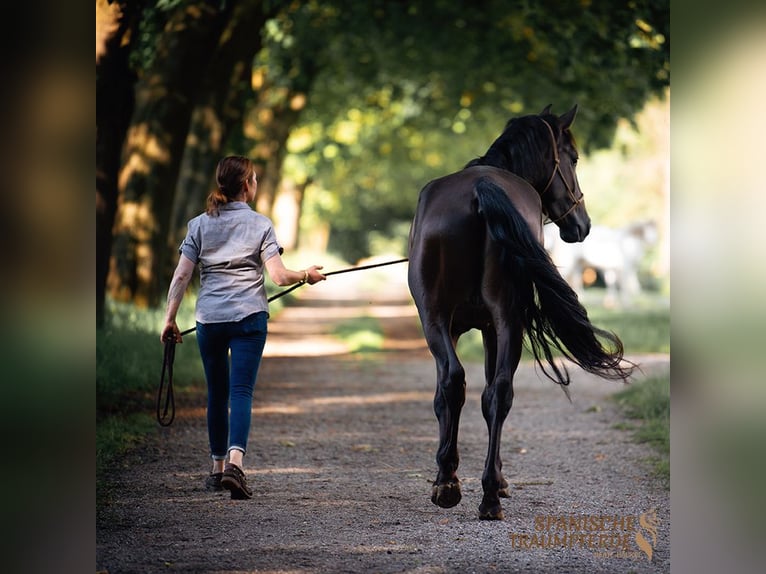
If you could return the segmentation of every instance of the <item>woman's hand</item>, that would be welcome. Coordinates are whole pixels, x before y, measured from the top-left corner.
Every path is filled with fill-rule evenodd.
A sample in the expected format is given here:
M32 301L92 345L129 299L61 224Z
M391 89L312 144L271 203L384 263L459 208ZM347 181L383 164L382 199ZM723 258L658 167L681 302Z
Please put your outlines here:
M182 343L182 337L180 331L177 325L175 319L171 321L167 321L164 327L161 332L161 343L165 343L169 341L173 341L177 343Z
M314 284L327 278L319 271L323 267L314 265L302 270L292 270L285 267L280 254L276 254L265 261L265 266L272 280L279 286L286 286L298 283L303 283Z
M312 265L312 266L306 269L307 277L306 282L311 285L323 280L326 280L326 276L322 274L319 270L323 268L323 266Z

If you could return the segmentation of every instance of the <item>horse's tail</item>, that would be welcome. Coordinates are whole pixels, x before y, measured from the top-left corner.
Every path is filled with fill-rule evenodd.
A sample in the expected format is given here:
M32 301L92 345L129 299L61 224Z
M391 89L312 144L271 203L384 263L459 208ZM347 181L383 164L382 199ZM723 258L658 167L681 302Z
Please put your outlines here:
M569 374L565 366L558 366L553 358L554 349L558 349L564 356L585 370L604 378L626 380L632 373L635 365L623 359L624 345L615 334L598 328L593 325L574 291L560 274L544 248L534 236L527 223L501 188L486 178L481 178L475 185L479 213L485 221L489 237L499 248L501 265L513 290L512 297L519 312L535 359L547 377L566 386L569 382ZM608 341L612 350L605 348L600 339ZM546 364L554 373L548 371Z

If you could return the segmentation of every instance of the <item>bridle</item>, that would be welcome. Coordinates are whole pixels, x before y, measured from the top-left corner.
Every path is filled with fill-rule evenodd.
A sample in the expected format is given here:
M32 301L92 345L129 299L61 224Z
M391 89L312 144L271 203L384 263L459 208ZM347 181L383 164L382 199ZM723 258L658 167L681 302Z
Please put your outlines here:
M569 195L573 203L565 212L554 219L551 219L549 214L545 213L547 220L545 223L556 223L560 221L568 215L584 201L584 196L581 192L579 198L575 197L573 186L570 186L564 177L560 167L560 160L554 133L549 123L541 118L541 120L547 128L551 137L554 157L554 169L544 189L540 194L541 200L545 193L549 190L557 174L559 175L566 188Z

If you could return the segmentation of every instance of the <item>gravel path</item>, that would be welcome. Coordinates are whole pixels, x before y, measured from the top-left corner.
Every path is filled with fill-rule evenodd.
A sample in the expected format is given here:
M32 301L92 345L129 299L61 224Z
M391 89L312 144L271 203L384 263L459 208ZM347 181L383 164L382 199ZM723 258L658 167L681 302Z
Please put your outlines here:
M468 393L460 428L462 503L451 509L440 509L430 502L438 428L432 408L435 370L418 329L416 313L406 290L403 265L336 278L303 290L301 303L272 319L265 359L256 389L251 445L246 461L248 478L257 495L250 501L231 501L227 493L206 493L203 482L209 467L202 397L177 397L179 412L171 428L159 428L149 445L110 471L111 502L97 511L96 568L109 574L168 572L220 573L267 572L280 573L403 572L424 574L478 572L670 572L670 492L654 479L646 460L651 451L614 426L624 420L608 397L622 387L572 368L571 404L557 386L538 375L532 364L523 364L516 375L514 405L505 424L502 449L505 475L511 484L511 498L503 500L505 521L483 522L477 517L487 433L480 406L484 367L467 364ZM387 351L364 358L350 353L328 333L334 323L359 315L376 316L385 327ZM668 356L638 357L646 375L668 372ZM386 293L373 293L368 273L387 274ZM655 530L638 525L641 517L654 510ZM647 540L653 558L641 549L636 540Z

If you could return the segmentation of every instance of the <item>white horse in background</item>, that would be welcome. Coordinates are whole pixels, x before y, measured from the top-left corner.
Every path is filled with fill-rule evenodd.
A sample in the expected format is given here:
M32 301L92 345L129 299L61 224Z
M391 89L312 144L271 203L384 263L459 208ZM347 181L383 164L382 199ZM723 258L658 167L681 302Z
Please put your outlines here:
M657 242L658 236L656 223L652 219L633 223L622 228L613 228L601 226L593 226L587 238L581 243L567 243L561 240L554 226L550 225L545 226L545 247L562 275L579 295L583 294L584 274L597 270L602 272L607 291L604 304L608 306L619 304L629 304L632 299L641 292L638 271L648 248Z

